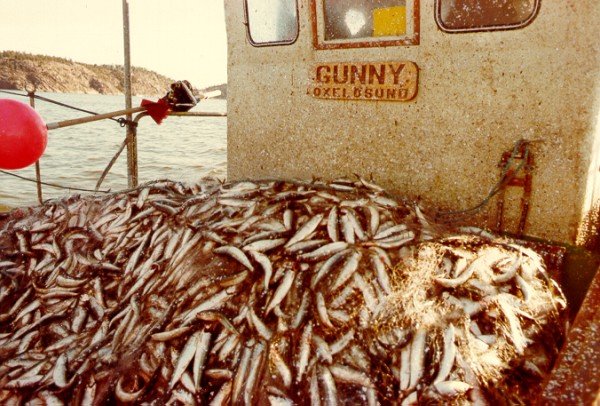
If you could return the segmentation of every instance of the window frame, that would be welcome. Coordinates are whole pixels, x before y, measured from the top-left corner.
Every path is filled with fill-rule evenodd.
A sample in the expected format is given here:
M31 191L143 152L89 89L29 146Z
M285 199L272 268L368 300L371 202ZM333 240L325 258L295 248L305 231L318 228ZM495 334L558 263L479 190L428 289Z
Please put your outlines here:
M514 30L524 28L533 22L539 13L541 5L541 0L532 0L535 2L533 11L527 19L517 24L507 25L495 25L478 27L464 28L449 28L444 26L441 15L441 0L435 0L435 6L434 11L436 24L441 31L452 34L459 33L486 32Z
M292 45L298 40L300 32L299 15L299 11L298 0L294 0L295 4L296 18L296 33L295 37L291 40L281 41L259 42L254 41L251 34L249 18L248 9L248 0L243 0L244 10L244 24L246 28L246 36L249 43L254 47L259 47L281 46Z
M394 46L411 46L420 44L420 0L412 0L413 4L413 32L412 36L401 39L397 39L377 40L375 36L370 40L351 42L344 42L328 43L323 39L322 41L319 32L319 17L317 7L323 5L323 0L311 0L311 16L313 40L313 49L320 50L363 48L383 47ZM324 15L321 22L324 25ZM407 21L409 17L407 14Z

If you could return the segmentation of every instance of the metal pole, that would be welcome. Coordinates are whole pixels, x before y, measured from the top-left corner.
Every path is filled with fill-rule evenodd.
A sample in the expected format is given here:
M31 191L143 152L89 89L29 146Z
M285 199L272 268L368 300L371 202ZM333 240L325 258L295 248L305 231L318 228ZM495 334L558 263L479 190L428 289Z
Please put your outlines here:
M126 109L132 109L131 71L130 52L129 8L129 0L123 0L123 18L124 40L124 84ZM126 127L127 151L128 181L128 188L136 187L138 183L137 146L137 137L133 127L132 114L130 113L126 115L127 123Z
M48 130L52 130L80 124L102 120L108 118L112 118L118 116L127 115L131 116L131 114L146 111L146 107L138 107L122 110L110 112L102 114L98 114L91 116L51 123L46 124Z
M43 204L42 188L41 183L41 169L40 164L38 159L35 163L37 194L38 200L40 204ZM30 100L30 106L35 109L35 87L31 89L29 88L26 89Z

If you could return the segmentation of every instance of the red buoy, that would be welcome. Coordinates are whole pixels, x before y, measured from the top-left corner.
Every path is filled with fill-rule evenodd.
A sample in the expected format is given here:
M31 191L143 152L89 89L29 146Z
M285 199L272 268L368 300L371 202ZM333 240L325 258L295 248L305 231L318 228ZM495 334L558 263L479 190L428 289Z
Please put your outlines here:
M24 103L9 99L0 99L0 168L5 169L18 169L26 167L36 162L44 152L47 144L47 128L45 123L35 110L28 105Z

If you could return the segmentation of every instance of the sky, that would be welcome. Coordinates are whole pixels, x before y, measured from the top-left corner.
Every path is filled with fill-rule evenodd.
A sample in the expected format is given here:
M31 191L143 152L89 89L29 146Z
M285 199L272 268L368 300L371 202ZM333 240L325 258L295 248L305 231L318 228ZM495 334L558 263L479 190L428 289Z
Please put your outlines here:
M189 80L196 89L227 82L227 49L223 0L129 0L131 56L132 65L152 70L176 80ZM68 58L74 61L95 64L124 64L122 0L0 0L0 51L10 50Z

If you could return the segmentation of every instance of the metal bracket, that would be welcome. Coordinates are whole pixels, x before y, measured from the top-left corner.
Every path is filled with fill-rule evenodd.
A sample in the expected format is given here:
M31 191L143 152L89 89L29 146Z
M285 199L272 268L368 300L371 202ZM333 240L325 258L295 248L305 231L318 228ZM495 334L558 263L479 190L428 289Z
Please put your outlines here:
M498 194L496 217L496 231L500 233L504 232L505 220L505 214L504 210L505 206L505 196L506 188L511 187L515 187L522 188L522 191L519 223L515 235L520 238L525 231L532 189L532 182L534 163L534 159L528 142L523 142L518 148L516 152L512 150L504 152L500 161L499 166L504 171L506 171L505 177L506 181ZM518 165L513 161L522 161Z

